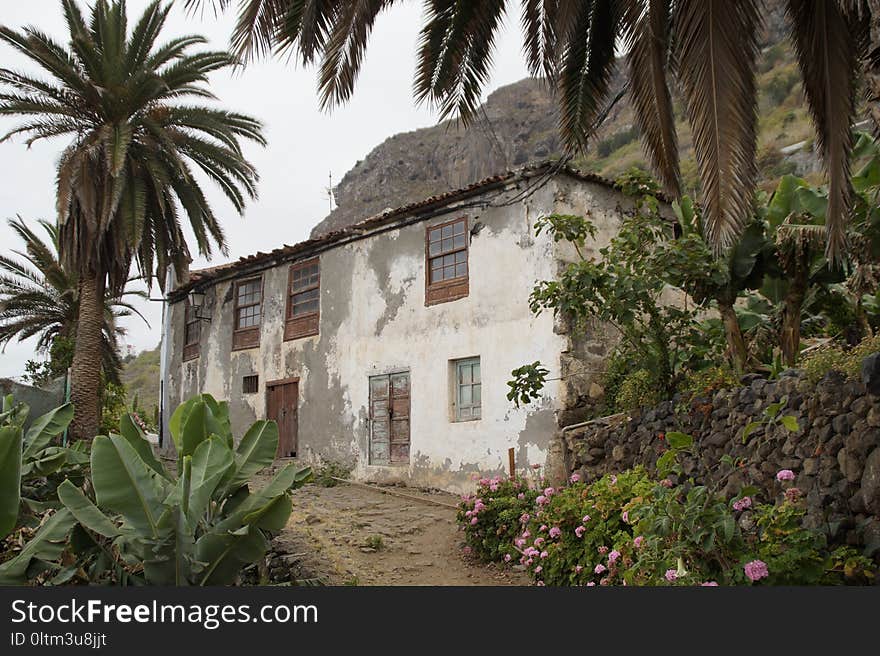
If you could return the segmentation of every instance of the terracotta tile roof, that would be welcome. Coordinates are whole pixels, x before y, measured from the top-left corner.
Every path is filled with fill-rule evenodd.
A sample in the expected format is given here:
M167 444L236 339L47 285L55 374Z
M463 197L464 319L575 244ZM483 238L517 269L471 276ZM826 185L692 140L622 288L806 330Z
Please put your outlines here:
M599 184L617 190L617 185L611 180L596 174L581 171L558 161L549 160L491 176L458 189L452 190L376 214L350 226L323 234L318 237L291 245L285 245L266 253L260 252L242 257L235 261L197 270L191 271L189 281L168 294L172 301L178 300L192 288L226 277L240 271L260 268L260 265L294 259L324 250L337 242L365 237L372 231L408 214L425 213L424 219L428 219L428 211L473 196L514 181L533 177L543 174L553 175L564 174L582 181Z

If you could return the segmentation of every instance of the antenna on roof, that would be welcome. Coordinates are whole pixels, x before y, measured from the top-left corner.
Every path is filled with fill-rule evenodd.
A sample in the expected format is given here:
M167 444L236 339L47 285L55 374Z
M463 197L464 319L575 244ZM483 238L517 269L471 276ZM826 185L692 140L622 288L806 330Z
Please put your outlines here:
M326 189L326 194L329 200L330 212L334 211L337 207L332 181L332 170L328 175L328 186Z

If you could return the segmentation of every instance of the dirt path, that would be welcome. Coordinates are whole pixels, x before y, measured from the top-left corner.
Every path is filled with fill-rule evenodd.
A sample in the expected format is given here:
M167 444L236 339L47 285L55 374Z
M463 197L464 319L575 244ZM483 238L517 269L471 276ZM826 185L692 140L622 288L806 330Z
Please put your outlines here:
M521 572L471 562L462 556L462 536L454 524L455 510L447 507L385 494L376 489L344 484L329 488L311 484L295 491L293 512L287 527L276 540L293 553L299 554L302 570L330 585L523 585L529 582ZM454 505L458 498L444 493L429 494L410 489L389 488L418 498L439 500Z

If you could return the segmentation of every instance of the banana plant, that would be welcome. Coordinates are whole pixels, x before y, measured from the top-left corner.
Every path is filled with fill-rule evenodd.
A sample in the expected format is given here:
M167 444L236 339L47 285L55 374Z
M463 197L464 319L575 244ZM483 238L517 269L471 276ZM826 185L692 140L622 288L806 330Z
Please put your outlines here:
M26 430L24 429L29 413L29 407L23 403L16 403L10 394L3 399L0 415L0 540L8 534L18 525L20 508L22 500L35 513L51 508L59 480L73 476L89 461L82 445L72 449L54 443L73 419L73 406L69 403L58 407L35 419Z
M161 585L216 585L233 583L242 567L260 559L267 552L269 536L285 527L291 510L289 491L307 482L312 471L289 465L281 470L259 491L251 491L251 478L272 463L278 442L278 426L272 421L256 421L235 447L229 421L228 405L203 394L184 403L176 410L170 422L170 430L179 455L176 477L158 460L137 424L128 416L123 416L119 433L94 438L91 451L91 486L95 498L69 480L58 486L58 496L65 510L94 542L95 550L114 556L140 582ZM20 565L12 565L16 572L22 571Z

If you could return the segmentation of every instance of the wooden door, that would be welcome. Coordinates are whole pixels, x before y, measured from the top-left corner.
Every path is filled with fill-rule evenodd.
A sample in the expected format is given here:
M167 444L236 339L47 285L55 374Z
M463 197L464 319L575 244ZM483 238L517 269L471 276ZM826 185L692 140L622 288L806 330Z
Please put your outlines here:
M267 385L267 415L268 419L277 421L279 432L279 442L276 457L295 457L297 450L298 414L298 382L293 381Z
M370 464L378 465L408 463L410 454L410 379L409 372L400 372L392 374L370 377L370 451L369 456Z

